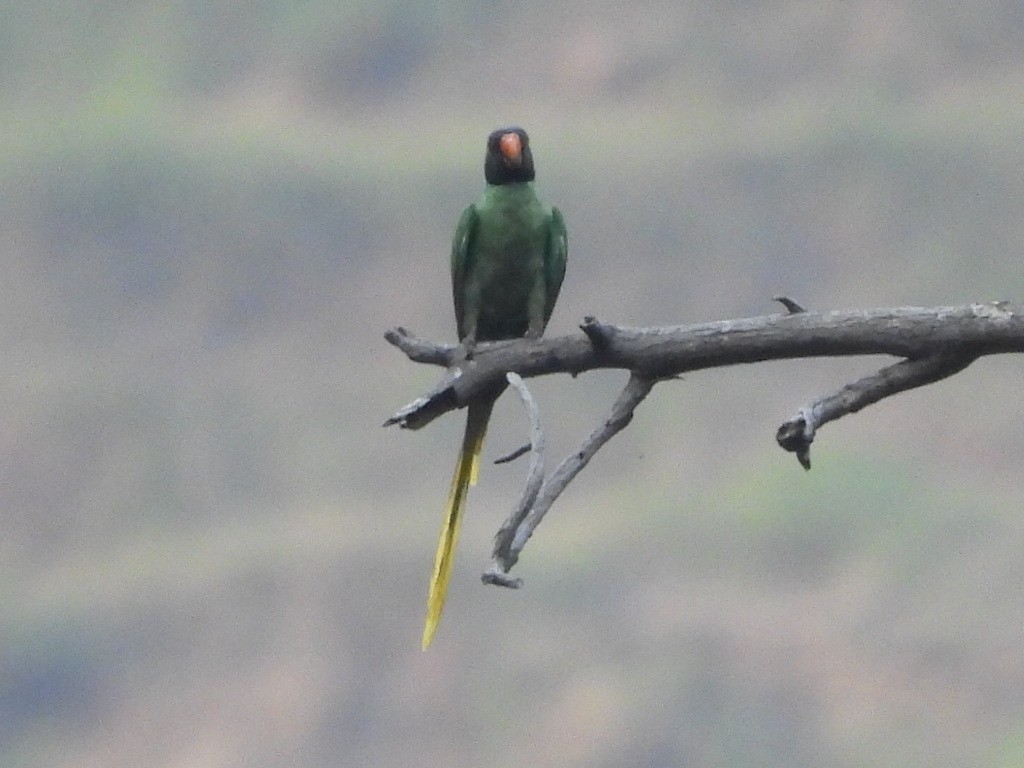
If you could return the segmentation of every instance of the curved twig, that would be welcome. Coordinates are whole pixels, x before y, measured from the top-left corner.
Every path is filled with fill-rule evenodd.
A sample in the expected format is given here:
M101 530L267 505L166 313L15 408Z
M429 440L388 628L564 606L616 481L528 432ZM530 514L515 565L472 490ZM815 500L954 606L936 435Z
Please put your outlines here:
M780 426L775 438L783 449L795 453L799 462L807 470L811 469L809 451L817 429L829 422L858 411L889 396L914 388L927 385L960 372L975 360L976 356L939 354L927 358L902 361L882 369L875 374L860 379L801 408L798 414Z
M514 588L518 588L522 583L520 579L508 577L508 572L515 560L511 553L514 538L518 529L532 509L544 482L544 461L545 439L541 426L539 410L524 382L518 375L511 373L506 375L508 382L516 389L528 413L531 428L529 449L531 457L525 489L519 503L499 529L495 537L492 555L492 565L482 576L482 580L486 583Z
M607 419L587 438L579 449L564 460L545 482L536 502L517 530L508 555L507 570L514 565L527 542L554 502L566 487L589 462L600 448L631 422L635 408L646 398L657 380L634 372L617 399Z

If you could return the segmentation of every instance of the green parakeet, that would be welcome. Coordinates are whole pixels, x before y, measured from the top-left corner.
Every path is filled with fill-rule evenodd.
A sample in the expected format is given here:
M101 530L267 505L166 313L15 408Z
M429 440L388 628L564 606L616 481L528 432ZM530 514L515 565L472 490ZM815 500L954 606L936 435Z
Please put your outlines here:
M460 341L470 354L475 343L523 337L539 338L547 325L563 282L567 258L567 232L559 209L543 204L534 190L535 170L527 133L519 127L495 130L488 138L485 160L486 189L479 200L465 209L458 222L451 249L451 272L456 322ZM452 571L453 557L469 485L475 485L485 431L499 390L470 403L461 451L455 468L429 590L427 613L422 639L423 650L430 645L441 616Z

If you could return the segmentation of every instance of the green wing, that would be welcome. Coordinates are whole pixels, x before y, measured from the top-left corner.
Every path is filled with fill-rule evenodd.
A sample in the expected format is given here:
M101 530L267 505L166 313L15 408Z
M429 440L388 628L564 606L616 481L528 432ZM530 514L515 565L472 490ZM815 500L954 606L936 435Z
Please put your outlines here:
M544 313L545 323L549 320L554 308L565 274L568 253L567 232L562 214L557 207L552 207L551 219L549 225L549 234L544 263L546 290L546 297Z
M473 255L473 240L478 221L478 217L475 205L470 205L463 212L459 219L453 239L451 254L451 270L454 307L459 341L461 342L464 336L465 283L467 275L472 265Z

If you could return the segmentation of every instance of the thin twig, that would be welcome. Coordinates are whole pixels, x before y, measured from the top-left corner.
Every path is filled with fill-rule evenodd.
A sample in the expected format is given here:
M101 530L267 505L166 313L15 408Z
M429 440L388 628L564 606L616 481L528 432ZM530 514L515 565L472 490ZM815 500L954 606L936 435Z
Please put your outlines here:
M516 562L523 548L554 502L566 487L589 462L600 448L630 423L635 409L650 392L657 380L634 372L616 401L608 418L592 433L578 450L563 461L545 482L533 507L518 528L508 554L507 562L501 563L507 572Z
M495 465L509 463L514 461L531 450L532 446L529 442L510 452L492 460Z
M448 367L452 364L455 353L458 348L457 345L440 344L419 339L403 327L398 327L385 332L385 339L405 353L413 362L418 362Z
M780 426L775 438L782 448L795 453L798 460L805 469L810 470L809 450L817 429L829 422L858 411L885 398L913 388L924 386L960 372L975 360L976 356L940 354L920 359L904 360L882 369L875 374L860 379L801 408L798 414Z
M506 378L519 395L527 411L530 424L530 443L529 448L531 456L526 485L522 496L517 506L502 525L495 536L492 557L492 565L482 576L482 580L486 583L514 588L518 588L522 583L520 579L508 577L508 571L514 561L509 555L516 532L533 507L544 482L544 462L545 440L540 421L539 409L522 379L514 373L509 373Z
M773 300L782 304L790 314L798 314L808 311L798 303L790 298L782 295L773 296Z

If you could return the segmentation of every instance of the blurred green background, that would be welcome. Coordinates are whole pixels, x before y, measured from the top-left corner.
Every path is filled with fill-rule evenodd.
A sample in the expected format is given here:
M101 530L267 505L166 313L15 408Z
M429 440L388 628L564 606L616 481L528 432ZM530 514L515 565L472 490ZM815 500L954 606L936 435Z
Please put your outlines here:
M843 2L456 2L4 1L0 15L0 419L0 764L6 767L567 766L1006 767L1024 764L1024 543L1020 360L985 359L952 380L884 402L821 433L810 474L774 445L774 429L805 402L887 362L882 359L786 362L707 372L661 386L560 500L517 566L526 588L514 593L480 585L494 530L517 497L525 467L487 467L472 498L444 623L429 654L418 651L427 582L462 421L453 415L416 434L380 429L384 417L434 383L438 370L412 364L381 339L390 325L443 341L454 337L447 258L455 218L481 191L484 137L496 126L519 123L531 132L542 194L566 213L571 245L569 272L549 333L570 333L584 314L629 324L667 324L773 313L778 292L816 309L1020 299L1024 214L1024 5L1015 0ZM534 380L554 455L570 451L608 409L622 372ZM491 458L522 443L527 427L512 396L500 402L486 452Z

